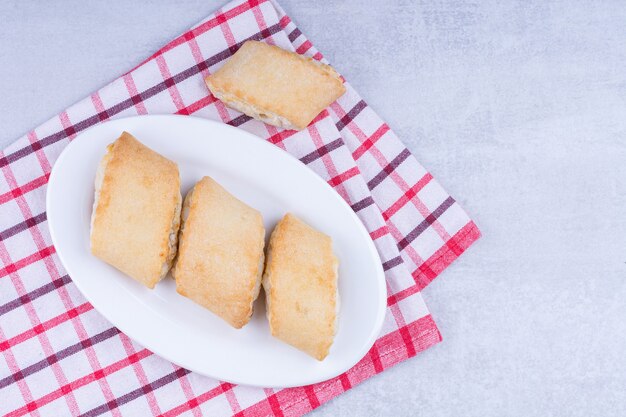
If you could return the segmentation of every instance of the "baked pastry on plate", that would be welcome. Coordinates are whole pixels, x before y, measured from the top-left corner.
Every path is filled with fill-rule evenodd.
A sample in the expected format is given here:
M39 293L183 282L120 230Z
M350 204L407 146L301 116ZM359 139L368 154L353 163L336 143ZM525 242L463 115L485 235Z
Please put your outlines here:
M312 228L292 214L287 214L277 225L271 235L263 281L267 306L267 315L272 335L322 361L328 354L336 331L337 312L339 303L337 288L338 261L332 251L332 241L330 237Z
M331 67L307 57L259 41L247 41L218 71L206 78L206 83L212 94L230 107L268 124L289 129L303 130L321 112L345 92L345 88L338 73Z
M179 253L173 273L178 293L192 300L210 310L236 328L241 328L250 320L253 310L253 304L259 293L264 260L264 243L265 233L261 213L237 199L210 177L203 177L187 195L184 200L180 238Z
M95 178L95 198L92 212L90 241L92 254L105 261L149 288L153 288L168 272L176 254L181 205L180 179L177 165L144 145L127 132L123 132L118 139L107 147L107 152L101 161Z

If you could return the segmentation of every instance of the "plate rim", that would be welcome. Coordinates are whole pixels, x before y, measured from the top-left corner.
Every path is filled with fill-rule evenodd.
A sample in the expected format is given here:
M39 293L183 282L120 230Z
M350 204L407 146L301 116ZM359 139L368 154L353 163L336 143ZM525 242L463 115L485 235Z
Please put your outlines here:
M153 114L122 117L101 122L77 134L61 152L53 164L46 189L46 211L48 227L53 245L56 253L63 266L83 297L111 324L137 343L170 362L190 371L218 380L244 386L270 388L286 388L303 386L323 382L343 374L359 362L369 351L380 335L386 314L387 306L387 296L386 279L378 251L370 235L362 221L346 201L326 181L300 160L289 153L264 139L243 129L213 120L194 116L166 114ZM115 320L102 313L98 302L94 302L89 291L85 291L81 281L74 280L64 254L57 249L58 240L53 218L50 214L51 201L53 193L49 192L57 187L57 173L61 168L69 152L87 133L100 128L104 125L134 121L139 119L146 120L150 119L155 120L182 120L188 119L238 132L236 134L251 140L262 142L264 146L283 158L289 159L299 165L313 180L318 182L321 186L331 190L336 199L350 213L350 217L354 220L364 237L369 251L375 262L378 292L378 302L380 306L366 343L360 348L357 359L340 367L338 371L331 372L318 378L312 378L301 383L268 386L219 376L192 366L182 365L168 355L162 353L159 347L146 342L145 338L128 332L125 323Z

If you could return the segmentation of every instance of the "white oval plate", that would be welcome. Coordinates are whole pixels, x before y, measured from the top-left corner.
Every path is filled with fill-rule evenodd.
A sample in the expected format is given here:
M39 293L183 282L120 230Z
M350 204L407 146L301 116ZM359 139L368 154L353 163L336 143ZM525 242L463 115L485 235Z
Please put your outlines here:
M366 230L354 212L328 184L302 163L277 147L251 134L228 125L193 117L157 115L126 118L100 124L80 134L66 148L53 167L47 191L47 216L53 243L62 262L75 284L94 307L118 328L140 344L176 364L201 374L234 383L266 387L287 387L311 384L332 378L348 370L367 353L380 331L386 308L386 286L379 256ZM174 280L168 276L151 291L89 253L89 235L96 169L107 145L115 140L125 129L146 145L177 163L180 169L183 195L203 176L208 175L214 178L238 198L262 212L268 237L276 223L286 212L292 212L311 225L332 237L335 252L339 259L339 291L341 299L338 330L328 358L320 362L271 336L266 318L263 297L257 300L252 321L242 329L236 330L208 311L176 293Z

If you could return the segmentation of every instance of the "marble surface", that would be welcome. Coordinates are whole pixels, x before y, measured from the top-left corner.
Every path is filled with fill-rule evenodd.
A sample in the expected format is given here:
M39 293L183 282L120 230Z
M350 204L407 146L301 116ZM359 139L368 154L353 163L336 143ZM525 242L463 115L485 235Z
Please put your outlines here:
M485 236L423 293L444 337L443 343L371 379L311 413L314 417L371 415L390 416L625 416L626 406L626 3L619 1L399 1L390 2L282 0L282 4L304 32L389 123L418 158L469 211ZM202 0L128 2L121 0L36 2L0 1L0 148L133 66L166 42L218 7L221 2Z

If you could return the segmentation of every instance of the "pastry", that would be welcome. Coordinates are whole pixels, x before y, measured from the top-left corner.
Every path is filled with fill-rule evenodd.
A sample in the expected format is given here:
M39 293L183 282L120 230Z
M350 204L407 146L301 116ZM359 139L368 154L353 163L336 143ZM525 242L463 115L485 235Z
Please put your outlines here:
M332 241L330 237L312 228L292 214L287 214L277 225L271 235L263 281L267 306L267 315L272 335L321 361L328 355L336 330L337 311L339 303L337 288L338 261L332 251Z
M321 112L345 92L345 88L338 73L329 66L301 55L259 41L247 41L218 71L206 78L206 83L212 94L230 107L268 124L289 129L303 130Z
M153 288L168 272L176 253L181 206L180 179L177 165L144 145L127 132L123 132L118 139L107 147L107 152L101 161L96 175L95 186L95 198L92 211L90 241L92 254L120 270L149 288Z
M177 292L210 310L236 328L240 328L250 321L253 310L253 304L259 293L264 260L264 244L265 232L260 212L250 207L232 195L210 177L203 177L187 195L184 200L180 238L179 253L173 273L176 283Z

